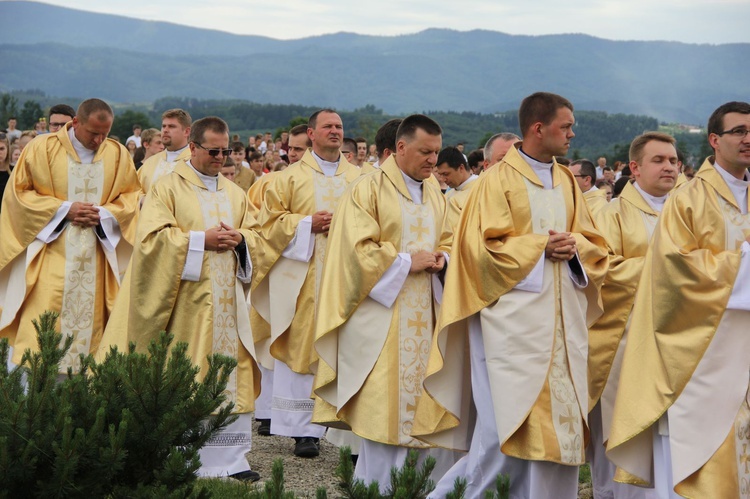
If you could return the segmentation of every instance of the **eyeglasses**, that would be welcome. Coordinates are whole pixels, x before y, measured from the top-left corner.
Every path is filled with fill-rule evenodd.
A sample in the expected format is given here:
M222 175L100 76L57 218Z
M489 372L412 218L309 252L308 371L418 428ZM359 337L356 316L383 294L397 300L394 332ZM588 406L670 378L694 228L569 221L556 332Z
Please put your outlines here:
M49 125L50 128L57 127L58 129L65 126L68 123L66 122L50 122Z
M342 150L341 153L346 155L347 154L354 154L354 152L352 151Z
M743 139L750 133L750 129L743 127L737 127L732 129L723 131L716 134L716 135L721 136L727 134L731 136L739 139Z
M207 148L197 142L193 142L195 145L204 150L212 157L216 157L220 154L226 157L230 155L234 151L230 148L225 149L223 148Z

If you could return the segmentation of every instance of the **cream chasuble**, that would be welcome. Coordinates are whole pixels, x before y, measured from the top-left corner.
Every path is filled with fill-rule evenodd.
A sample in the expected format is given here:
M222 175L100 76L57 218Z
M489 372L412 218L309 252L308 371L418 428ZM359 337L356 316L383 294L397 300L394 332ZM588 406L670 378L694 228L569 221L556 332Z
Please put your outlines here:
M19 363L25 349L37 350L37 335L31 321L47 310L59 311L60 315L56 328L65 336L73 336L74 340L71 348L61 364L61 372L66 372L68 367L78 369L80 353L86 355L96 349L113 306L132 248L135 231L135 212L139 185L128 151L115 141L106 140L93 155L92 163L82 163L70 140L67 126L56 133L45 136L25 149L14 171L3 201L2 217L0 223L0 336L9 337L14 347L13 363ZM66 201L91 203L104 209L115 218L105 221L105 213L101 210L102 222L119 228L120 240L99 240L93 228L82 228L63 219L59 210ZM60 216L59 236L49 238L47 244L37 238L46 226Z
M425 447L425 443L410 437L415 409L420 396L434 323L434 305L431 275L425 272L409 273L392 307L388 308L369 297L369 293L400 253L413 254L420 250L437 251L445 207L444 198L438 189L423 181L422 205L413 202L395 158L390 157L379 170L359 179L342 199L330 232L329 253L322 284L315 346L320 356L315 382L315 404L313 422L351 429L355 434L372 441L398 446Z
M608 204L606 192L604 190L592 188L583 194L586 203L593 217L597 217L600 211L607 207Z
M599 291L606 269L606 243L596 230L570 172L556 164L552 166L552 189L544 189L539 178L517 150L518 145L509 151L501 163L485 172L473 187L456 228L439 321L430 354L423 395L418 406L414 434L425 441L450 448L467 449L471 428L471 395L466 337L469 320L479 312L498 434L503 453L523 459L542 460L574 465L583 462L587 392L586 372L587 328L601 313ZM578 256L588 278L588 285L582 290L572 282L570 263L554 263L543 257L550 229L570 232L576 240ZM525 291L518 289L539 263L543 272L540 289Z
M618 390L607 455L618 467L616 481L645 484L653 482L652 441L656 432L668 436L672 459L672 473L676 492L685 497L750 497L750 476L748 466L750 415L748 408L748 381L750 374L750 337L746 333L750 312L726 308L740 264L740 247L750 233L750 216L742 213L733 193L712 163L707 159L694 179L673 192L662 213L644 264L641 283L635 301ZM666 424L654 425L666 413Z
M328 234L314 234L314 247L309 261L298 261L281 255L296 235L298 225L304 218L322 210L335 213L338 201L349 183L360 175L359 169L342 158L333 176L326 176L309 149L299 162L276 174L266 190L259 219L265 240L265 252L257 271L257 286L253 291L252 304L260 318L270 325L270 330L264 327L254 333L259 360L265 368L273 369L273 358L281 361L296 373L311 374L310 366L318 360L313 348L317 298Z
M135 341L138 351L145 351L149 343L164 329L175 336L174 342L188 343L188 354L204 375L208 366L207 357L217 352L237 359L239 365L233 372L227 386L228 401L234 402L236 414L253 411L255 399L260 390L260 376L254 357L254 349L246 303L247 287L238 279L238 257L235 251L203 251L200 275L197 280L181 278L190 251L190 231L204 231L224 222L242 233L249 252L254 257L258 243L257 223L250 213L245 192L219 174L216 191L209 190L191 167L183 162L178 162L173 173L152 187L142 207L133 261L126 277L97 357L103 358L111 344L125 350L129 342Z
M172 172L179 161L188 161L191 156L190 149L186 146L177 156L173 161L168 161L168 151L165 150L149 158L145 161L137 172L141 187L141 195L145 196L158 179Z

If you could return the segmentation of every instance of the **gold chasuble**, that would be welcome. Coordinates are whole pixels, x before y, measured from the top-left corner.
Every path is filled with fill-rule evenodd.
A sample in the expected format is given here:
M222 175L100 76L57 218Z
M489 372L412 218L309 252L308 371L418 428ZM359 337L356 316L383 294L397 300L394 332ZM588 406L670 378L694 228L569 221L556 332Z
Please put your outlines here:
M739 270L742 244L750 234L750 215L743 215L731 190L709 157L692 180L673 191L662 212L643 266L642 277L635 300L621 372L607 454L618 467L615 479L627 483L648 484L653 482L652 448L654 435L668 436L672 460L672 473L676 492L686 498L750 498L750 410L748 406L748 378L750 371L750 336L748 332L750 312L726 308Z
M96 349L108 320L130 256L135 235L136 209L139 187L133 163L126 149L114 140L107 139L101 144L90 164L82 163L69 138L69 124L56 133L39 137L27 146L14 169L4 195L0 223L0 337L7 337L14 347L13 362L19 364L25 349L38 350L37 333L31 322L47 309L61 313L56 328L65 336L74 336L74 343L61 364L61 372L79 366L78 357ZM64 201L73 202L88 202L106 209L115 218L121 237L112 251L99 241L94 228L83 228L65 221L58 226L59 236L47 244L36 237L54 218Z
M254 333L259 360L264 367L272 370L274 358L284 363L293 371L300 374L311 374L310 366L317 360L313 346L317 299L328 235L323 233L314 234L314 248L309 263L285 258L282 253L293 239L299 222L306 217L324 209L335 214L339 199L349 184L361 174L359 170L342 156L338 168L333 176L326 176L308 148L301 160L275 175L265 192L259 220L265 241L265 252L256 273L257 287L253 290L252 303L260 318L271 326Z
M204 376L208 367L207 356L218 353L237 359L239 365L233 372L227 385L228 399L235 403L235 413L246 413L254 410L254 401L260 390L260 376L254 357L254 348L246 304L247 285L243 285L237 277L238 257L235 251L204 251L198 280L181 279L189 253L190 231L204 231L223 222L241 231L250 254L254 258L259 239L257 223L250 213L245 192L219 174L217 191L211 192L188 164L181 161L176 164L174 171L152 187L142 206L133 258L97 356L103 360L111 344L126 352L128 342L136 342L137 351L146 351L149 342L165 330L175 336L174 342L188 343L188 354Z
M237 168L238 172L235 177L234 182L237 185L246 193L255 183L257 179L256 173L248 168L241 166Z
M350 429L358 436L384 444L412 447L427 446L411 436L415 408L420 397L434 323L435 304L433 298L432 275L425 272L409 273L392 307L388 308L369 297L369 293L396 259L399 253L415 253L421 250L438 251L442 227L446 201L440 190L425 181L422 186L422 204L414 204L395 158L391 155L377 171L360 178L342 199L330 231L329 249L321 289L315 347L320 357L314 385L315 403L312 421L335 427Z
M163 176L172 172L179 161L188 161L191 156L189 147L186 147L178 156L175 161L167 161L167 151L165 150L149 158L145 161L137 172L141 187L141 193L143 197L148 193L152 185Z
M439 319L431 348L424 393L417 408L414 435L430 443L453 449L467 450L472 428L470 370L467 339L470 322L481 327L498 434L503 454L527 460L543 460L572 465L583 464L588 409L586 366L588 325L601 315L600 289L607 267L606 243L595 227L571 172L555 163L552 167L552 189L547 189L515 147L508 152L502 162L484 172L470 193L455 232ZM582 290L572 282L570 262L555 263L544 257L550 229L570 232L576 240L578 256L588 278L588 285ZM527 291L517 289L537 266L543 267L538 289Z
M605 191L600 189L591 189L583 194L583 196L592 215L595 219L602 210L607 207L608 203Z
M253 216L257 218L262 207L265 194L270 184L271 179L275 176L275 172L271 172L261 176L255 183L254 182L247 192L248 201L250 202L250 208L252 211Z
M605 236L610 249L609 269L602 288L603 315L589 331L588 371L589 393L589 412L601 398L604 443L608 437L624 349L627 323L631 313L635 296L649 243L658 221L658 215L632 184L628 183L618 198L613 199L611 203L595 217L597 225Z

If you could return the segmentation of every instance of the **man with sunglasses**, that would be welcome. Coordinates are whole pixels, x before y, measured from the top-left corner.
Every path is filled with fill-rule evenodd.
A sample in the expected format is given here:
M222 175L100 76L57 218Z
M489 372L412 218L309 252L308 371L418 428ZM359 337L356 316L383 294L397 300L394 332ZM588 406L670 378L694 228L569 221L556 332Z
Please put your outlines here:
M607 453L618 468L615 481L654 485L660 497L746 497L750 476L750 412L748 390L750 374L750 337L747 333L750 316L750 220L748 209L748 191L750 159L750 103L730 102L718 107L708 120L708 140L716 154L705 161L693 180L674 191L663 209L645 260L628 333Z
M271 428L273 434L295 438L295 455L309 458L319 456L319 439L325 434L325 428L311 423L313 404L311 399L313 376L311 368L318 361L313 349L318 289L332 216L347 186L360 175L360 170L349 162L341 153L344 135L342 118L332 109L322 109L309 118L307 134L313 144L297 163L274 175L265 193L259 219L264 236L269 243L257 276L259 283L253 294L253 307L268 325L265 335L256 334L258 357L263 366L274 371Z
M207 117L192 124L189 146L189 161L177 161L173 172L154 184L142 206L132 261L103 340L103 346L116 345L122 351L133 340L140 351L145 351L150 341L164 329L175 336L175 341L188 343L188 355L199 365L204 375L208 367L207 356L218 353L237 359L238 364L225 389L239 419L215 437L201 451L200 476L231 476L243 480L256 481L259 475L250 471L245 455L250 449L252 425L251 413L260 387L246 302L258 242L257 223L250 213L245 192L220 173L232 150L228 146L228 127L221 118ZM102 359L109 348L101 348L98 353Z

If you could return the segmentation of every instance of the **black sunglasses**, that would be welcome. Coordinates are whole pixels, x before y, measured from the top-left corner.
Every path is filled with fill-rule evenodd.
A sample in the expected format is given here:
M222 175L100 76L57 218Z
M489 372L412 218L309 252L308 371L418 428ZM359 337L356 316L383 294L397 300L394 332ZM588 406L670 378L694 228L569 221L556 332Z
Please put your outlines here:
M224 157L228 157L232 153L233 149L229 148L226 149L222 148L207 148L196 142L192 142L197 146L206 151L212 157L216 157L220 154L223 154Z

